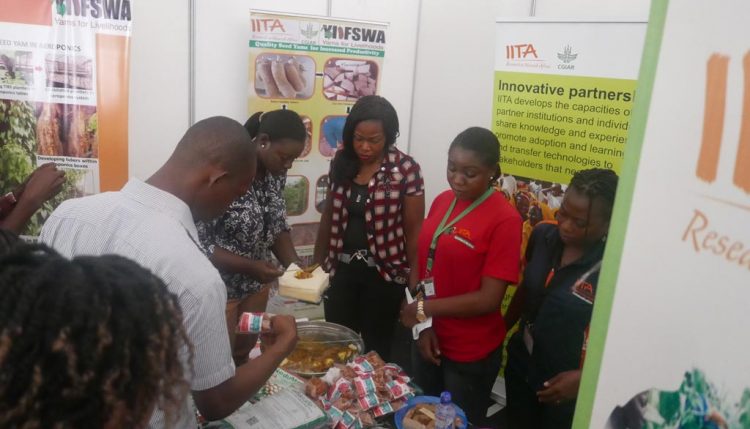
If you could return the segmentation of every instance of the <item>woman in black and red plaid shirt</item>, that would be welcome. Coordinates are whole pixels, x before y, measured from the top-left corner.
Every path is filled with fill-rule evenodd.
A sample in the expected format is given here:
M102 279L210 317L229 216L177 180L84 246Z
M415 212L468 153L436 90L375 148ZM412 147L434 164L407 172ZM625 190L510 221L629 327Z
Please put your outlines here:
M417 240L424 215L424 184L420 167L411 157L398 150L394 145L399 132L399 123L396 111L386 99L378 96L366 96L359 99L350 112L343 129L343 148L337 152L331 164L329 193L326 199L315 248L315 260L331 273L331 284L325 303L326 320L349 327L362 335L367 350L375 350L386 360L391 359L391 344L406 284L416 284L416 262Z

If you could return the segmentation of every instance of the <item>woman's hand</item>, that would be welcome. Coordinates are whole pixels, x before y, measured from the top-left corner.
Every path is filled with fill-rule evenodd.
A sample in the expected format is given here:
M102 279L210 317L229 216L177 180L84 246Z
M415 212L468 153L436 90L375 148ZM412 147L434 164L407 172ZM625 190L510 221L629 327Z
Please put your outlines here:
M537 392L538 402L549 404L561 404L559 403L575 400L577 396L579 388L581 375L581 370L572 370L560 373L544 383L544 389Z
M441 362L440 360L441 352L440 352L438 339L436 334L432 328L428 328L421 332L417 341L417 345L421 355L425 360L439 366Z
M253 278L262 283L267 283L272 281L283 275L284 271L272 263L267 261L259 260L255 260L251 261L248 261L248 275Z
M416 319L417 309L417 301L413 301L413 302L402 307L400 317L401 322L406 328L411 328L420 322Z

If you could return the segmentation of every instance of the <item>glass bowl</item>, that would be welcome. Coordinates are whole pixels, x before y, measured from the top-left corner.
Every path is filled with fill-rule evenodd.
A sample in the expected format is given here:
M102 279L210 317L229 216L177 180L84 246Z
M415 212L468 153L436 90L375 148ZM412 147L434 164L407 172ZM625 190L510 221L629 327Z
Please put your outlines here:
M304 377L323 376L327 370L337 364L346 364L364 352L364 342L356 332L344 326L329 322L321 321L310 321L297 323L298 342L294 350L281 364L281 368L291 373Z

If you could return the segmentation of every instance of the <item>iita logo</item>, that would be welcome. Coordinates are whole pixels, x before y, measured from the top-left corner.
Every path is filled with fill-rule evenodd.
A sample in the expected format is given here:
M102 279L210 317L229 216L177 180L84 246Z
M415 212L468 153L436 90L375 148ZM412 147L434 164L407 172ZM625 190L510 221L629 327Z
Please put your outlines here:
M724 129L727 87L728 68L731 57L715 53L711 55L707 63L705 105L703 125L702 143L696 169L696 176L701 180L712 183L716 180L719 164L719 159ZM750 194L750 51L743 57L744 83L744 89L739 141L733 175L733 184L746 193Z
M532 43L522 44L506 45L506 59L524 60L531 59L538 59L538 55L536 50Z
M558 64L558 69L567 70L572 70L576 67L572 63L578 57L578 53L573 53L573 49L570 45L566 45L564 48L562 53L557 53L558 59L564 64Z
M286 30L281 20L273 18L255 18L251 20L252 32L261 32L272 33L277 32L286 33Z

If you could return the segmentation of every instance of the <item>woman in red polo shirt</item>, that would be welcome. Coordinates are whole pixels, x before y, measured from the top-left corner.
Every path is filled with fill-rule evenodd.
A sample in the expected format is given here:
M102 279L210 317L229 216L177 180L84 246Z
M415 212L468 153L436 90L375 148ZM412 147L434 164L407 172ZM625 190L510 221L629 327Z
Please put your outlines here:
M518 213L492 185L499 176L499 141L492 132L484 128L472 127L459 134L450 146L447 170L447 178L451 188L436 198L423 224L418 243L419 272L424 298L406 306L402 312L402 322L409 327L426 318L432 317L432 327L420 332L415 352L414 373L417 382L428 394L437 395L444 390L450 391L454 400L466 413L470 422L477 423L483 418L489 404L489 396L501 364L501 349L506 330L499 308L508 285L518 281L521 238L521 219Z
M331 273L331 284L324 307L326 320L346 326L362 334L366 350L375 350L386 360L392 360L391 347L398 319L400 304L404 297L404 286L417 283L416 271L412 269L416 264L417 237L424 215L424 185L419 165L409 156L398 150L394 145L400 129L396 111L386 99L378 96L364 96L356 102L346 120L343 130L343 146L332 160L330 172L330 189L324 207L315 248L314 260Z

